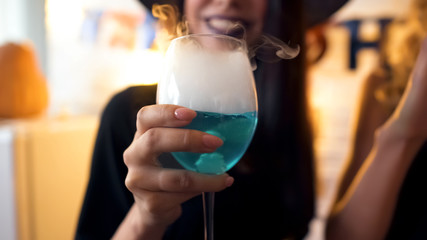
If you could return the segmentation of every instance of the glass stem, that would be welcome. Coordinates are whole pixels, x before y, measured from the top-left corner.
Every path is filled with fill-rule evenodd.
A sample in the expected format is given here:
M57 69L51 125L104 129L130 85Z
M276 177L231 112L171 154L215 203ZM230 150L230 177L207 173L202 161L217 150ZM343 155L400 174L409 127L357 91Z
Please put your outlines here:
M214 192L203 192L203 202L204 216L205 240L213 240L214 226Z

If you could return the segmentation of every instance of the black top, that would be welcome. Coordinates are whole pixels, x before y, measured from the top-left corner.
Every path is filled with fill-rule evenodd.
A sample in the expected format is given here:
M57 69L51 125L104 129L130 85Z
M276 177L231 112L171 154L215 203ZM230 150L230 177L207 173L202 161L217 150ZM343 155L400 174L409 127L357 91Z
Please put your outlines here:
M230 170L229 174L235 178L234 185L221 192L215 194L215 238L224 240L229 239L266 239L270 240L288 238L295 239L302 239L308 231L308 224L313 215L313 195L308 195L303 191L308 187L302 187L308 180L301 177L298 169L289 169L299 164L287 164L286 171L258 167L250 172L245 165L246 159L251 158L247 153L238 164ZM124 183L127 172L122 156L125 149L131 144L136 128L136 114L141 107L155 103L156 86L140 86L130 88L114 96L107 106L103 113L94 151L89 183L80 218L76 235L76 239L109 239L113 234L133 203L133 196L127 189ZM167 229L164 239L198 240L203 239L203 222L202 199L200 195L183 204L183 215ZM164 154L159 159L165 167L180 167L169 154ZM258 159L259 161L268 162L268 159ZM249 151L252 145L248 151L256 154L256 150Z
M224 240L231 239L265 239L270 240L288 238L295 239L302 239L308 231L308 225L313 213L313 199L304 192L307 187L307 177L300 176L298 166L293 164L286 164L287 170L285 175L280 169L262 168L258 165L257 169L248 173L245 169L245 159L250 158L247 153L240 162L233 168L228 173L236 178L233 186L215 195L215 238ZM103 113L94 151L89 183L80 218L76 235L76 239L109 239L114 233L133 203L133 196L124 185L127 169L123 162L122 155L125 149L131 144L136 128L136 115L141 106L155 104L156 86L142 86L130 88L114 96L107 106ZM423 191L427 158L427 144L425 144L417 156L409 171L401 190L397 208L388 235L387 239L426 239L427 213L427 196ZM176 222L169 227L163 239L196 240L203 239L203 222L202 201L201 197L196 197L183 204L183 214ZM165 167L180 168L179 164L168 154L163 154L159 159ZM266 163L269 159L259 159ZM254 150L248 149L254 154Z
M427 239L427 195L425 192L427 161L427 141L417 155L408 172L400 192L397 206L391 226L386 239L391 240L396 239L405 239L410 240Z

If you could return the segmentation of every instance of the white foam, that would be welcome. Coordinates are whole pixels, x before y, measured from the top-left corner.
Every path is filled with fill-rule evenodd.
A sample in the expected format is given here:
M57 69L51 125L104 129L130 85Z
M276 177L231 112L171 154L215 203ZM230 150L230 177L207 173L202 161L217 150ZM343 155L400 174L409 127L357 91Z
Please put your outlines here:
M216 50L211 46L207 51L201 51L200 46L195 46L186 42L173 42L166 55L166 68L158 87L157 99L159 104L173 104L188 107L195 110L202 111L225 113L242 113L257 110L255 86L251 67L246 52L242 49L231 52L225 52L220 50Z

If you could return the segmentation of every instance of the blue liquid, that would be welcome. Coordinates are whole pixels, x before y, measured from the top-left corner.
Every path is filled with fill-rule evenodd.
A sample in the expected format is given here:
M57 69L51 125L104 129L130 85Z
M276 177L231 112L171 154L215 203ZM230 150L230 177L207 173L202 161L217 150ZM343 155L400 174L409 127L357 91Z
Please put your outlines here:
M185 169L207 174L221 174L227 171L237 163L246 151L252 139L257 123L257 115L255 111L241 114L223 114L208 112L202 112L198 111L196 116L190 124L183 128L198 130L214 135L220 138L224 141L224 144L212 153L173 152L172 154Z

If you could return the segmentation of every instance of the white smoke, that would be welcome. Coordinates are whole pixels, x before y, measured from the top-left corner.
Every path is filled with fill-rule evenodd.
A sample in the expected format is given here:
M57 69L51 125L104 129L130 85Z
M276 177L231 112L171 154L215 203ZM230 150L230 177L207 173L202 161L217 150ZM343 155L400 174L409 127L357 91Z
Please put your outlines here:
M260 37L257 44L252 45L249 51L249 58L251 59L251 63L254 71L257 67L256 65L255 58L256 58L263 62L272 63L287 59L292 59L298 56L300 52L300 48L299 45L293 48L279 39L270 35L265 34Z
M253 75L246 49L242 47L231 52L223 51L222 47L217 47L213 44L209 43L209 45L204 47L200 44L192 44L195 42L176 40L172 42L166 55L166 62L163 76L158 86L157 100L159 104L172 104L184 106L194 110L211 112L226 113L243 113L257 110L255 86Z

